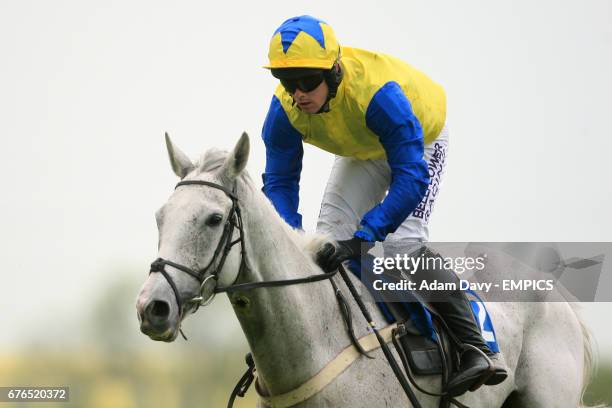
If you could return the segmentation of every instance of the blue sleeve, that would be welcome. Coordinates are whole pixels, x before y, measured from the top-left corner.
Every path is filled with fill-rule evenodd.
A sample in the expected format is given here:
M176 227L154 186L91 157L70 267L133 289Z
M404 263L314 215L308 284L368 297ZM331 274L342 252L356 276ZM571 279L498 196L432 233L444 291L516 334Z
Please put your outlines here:
M418 205L426 193L429 182L428 166L423 157L424 153L424 145L423 132L418 119L414 114L410 102L396 82L388 82L378 90L370 102L366 114L366 125L377 135L385 151L391 171L391 182L388 193L383 202L373 208L365 214L361 222L361 229L355 235L368 240L383 241L387 234L394 232Z
M270 200L282 218L294 228L302 228L302 216L298 213L299 197L299 183L302 166L303 151L302 138L300 134L290 123L288 118L277 97L273 96L271 104L263 126L262 136L266 149L266 166L263 176L263 192Z

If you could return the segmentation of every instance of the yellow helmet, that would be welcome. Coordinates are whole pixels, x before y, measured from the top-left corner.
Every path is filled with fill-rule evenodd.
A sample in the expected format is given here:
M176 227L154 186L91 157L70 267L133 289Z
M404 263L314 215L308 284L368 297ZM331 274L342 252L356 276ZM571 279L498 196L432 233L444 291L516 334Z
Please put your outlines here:
M274 33L269 46L269 64L263 67L269 69L300 68L331 69L340 56L340 47L331 27L324 22L308 15L287 19Z

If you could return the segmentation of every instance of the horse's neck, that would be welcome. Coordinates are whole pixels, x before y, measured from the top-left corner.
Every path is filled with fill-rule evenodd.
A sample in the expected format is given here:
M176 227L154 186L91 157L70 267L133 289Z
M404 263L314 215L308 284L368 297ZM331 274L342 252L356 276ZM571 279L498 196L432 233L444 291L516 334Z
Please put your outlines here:
M260 383L272 394L279 394L294 388L314 375L344 347L349 341L339 314L333 290L329 281L273 288L256 289L242 294L229 295L255 359ZM248 207L244 209L245 236L249 269L243 281L267 281L303 277L321 272L290 236L292 232L286 229L270 204L258 191L252 191Z

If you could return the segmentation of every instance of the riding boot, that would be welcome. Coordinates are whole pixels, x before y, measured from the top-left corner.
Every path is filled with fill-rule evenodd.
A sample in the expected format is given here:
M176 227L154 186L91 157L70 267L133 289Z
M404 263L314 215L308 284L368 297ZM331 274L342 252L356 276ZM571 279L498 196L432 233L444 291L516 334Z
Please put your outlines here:
M448 297L446 302L437 302L432 305L438 312L454 334L463 345L463 349L461 353L459 368L456 374L449 379L446 389L450 396L458 396L469 390L473 391L483 385L495 385L504 381L507 376L507 371L499 353L493 353L483 339L474 317L470 304L463 291L459 290L454 292Z

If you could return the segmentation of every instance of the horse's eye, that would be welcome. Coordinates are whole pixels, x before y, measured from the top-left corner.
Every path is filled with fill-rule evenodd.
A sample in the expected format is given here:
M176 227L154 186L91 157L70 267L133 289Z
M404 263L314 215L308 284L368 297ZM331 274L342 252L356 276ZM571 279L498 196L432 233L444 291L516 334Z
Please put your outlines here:
M224 217L220 214L216 213L211 215L207 218L206 223L209 226L216 226L220 224L223 218Z

